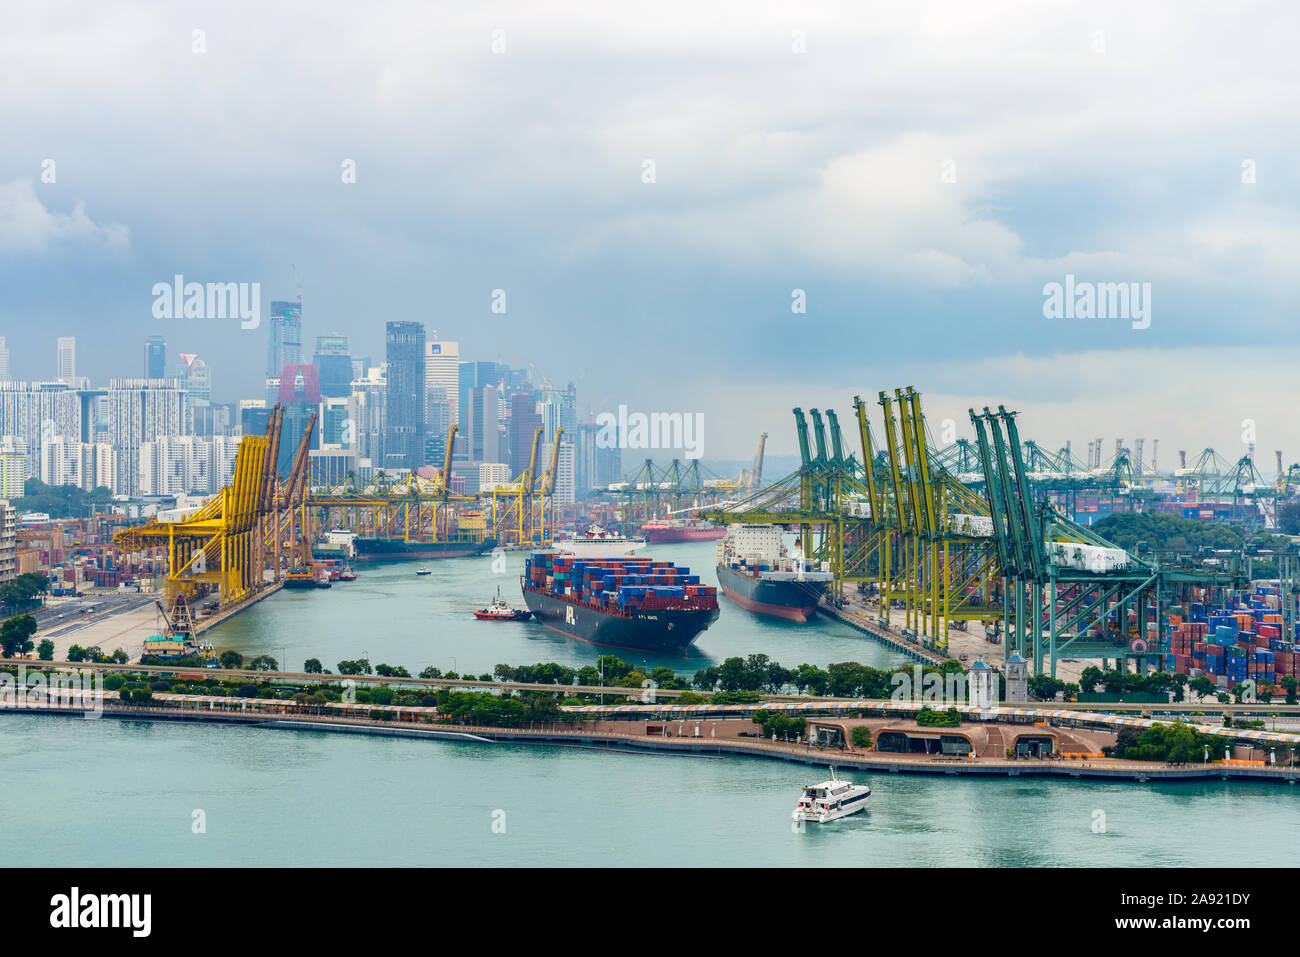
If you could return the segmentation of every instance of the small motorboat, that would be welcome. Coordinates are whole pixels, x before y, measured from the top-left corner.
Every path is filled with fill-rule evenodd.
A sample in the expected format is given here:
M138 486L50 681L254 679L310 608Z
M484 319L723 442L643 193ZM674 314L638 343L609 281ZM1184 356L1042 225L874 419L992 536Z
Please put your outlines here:
M531 618L530 610L512 608L501 595L498 587L497 596L492 600L487 608L479 609L474 612L475 617L480 620L501 621L523 621Z
M416 572L416 576L427 576L431 574L430 569L426 566L421 566Z
M332 587L331 577L327 571L322 571L319 575L316 581L316 588L328 588Z

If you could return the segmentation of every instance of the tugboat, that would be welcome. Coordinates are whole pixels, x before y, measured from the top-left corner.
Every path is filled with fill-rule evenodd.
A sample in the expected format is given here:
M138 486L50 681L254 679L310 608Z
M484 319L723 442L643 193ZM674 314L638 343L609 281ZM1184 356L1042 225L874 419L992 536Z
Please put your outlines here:
M332 583L330 575L327 571L321 571L316 580L316 588L328 588L332 587Z
M518 609L510 607L506 601L501 595L499 588L496 597L492 600L487 608L477 610L473 613L477 619L495 621L525 621L531 617L531 612L526 609Z
M792 813L793 820L826 823L852 814L865 808L871 793L869 786L838 780L832 764L830 780L805 787Z
M340 580L346 582L355 581L357 577L351 566L345 566L342 571L340 576Z
M427 576L431 574L430 569L426 566L421 566L416 572L416 576Z

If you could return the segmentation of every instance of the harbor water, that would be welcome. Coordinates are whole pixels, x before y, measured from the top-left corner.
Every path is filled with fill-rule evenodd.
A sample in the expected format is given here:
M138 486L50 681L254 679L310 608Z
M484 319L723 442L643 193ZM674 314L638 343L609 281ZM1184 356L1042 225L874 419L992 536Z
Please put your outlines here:
M1300 838L1296 788L1233 782L1148 784L839 773L873 786L869 811L829 824L795 830L789 814L802 786L827 777L826 769L759 759L638 753L597 748L454 742L235 726L10 715L0 725L0 757L12 786L0 790L0 815L23 826L4 829L0 844L5 860L40 865L523 865L1034 866L1287 864ZM427 578L415 575L419 562L358 566L359 580L320 590L278 593L210 632L216 647L272 656L294 669L313 656L332 669L343 658L481 674L498 663L587 665L606 652L531 624L479 622L471 613L500 591L517 605L524 552L501 556L433 561ZM659 659L614 652L642 667L665 665L687 674L731 656L763 652L787 667L853 660L883 669L907 662L841 623L820 619L806 626L756 617L721 598L722 614L686 659ZM715 583L713 542L648 548L647 553L688 565L707 583Z
M1291 863L1300 834L1296 789L1281 785L1216 782L1159 785L839 773L872 786L869 810L839 821L796 831L789 815L801 786L826 778L825 769L758 759L636 754L580 748L464 743L212 725L12 715L1 718L0 755L10 786L0 790L0 814L17 825L0 831L0 856L28 865L253 866L481 865L800 866L1130 866L1283 865Z
M881 669L906 664L907 660L846 625L822 617L806 625L755 616L720 596L720 619L702 634L685 659L594 646L554 632L535 622L485 622L474 619L472 610L486 606L498 588L511 604L523 608L520 581L526 552L517 551L427 562L431 575L416 576L421 561L356 566L358 580L319 590L281 591L206 633L218 649L234 648L246 655L269 654L289 670L299 670L306 658L317 657L325 667L336 671L337 661L364 657L371 662L405 666L413 676L429 665L464 675L489 673L497 663L516 665L552 661L575 668L594 663L601 654L613 654L641 668L670 667L687 676L729 657L763 653L790 669L803 662L823 667L832 662L853 661ZM637 553L688 565L704 584L716 585L716 542L698 542L649 547Z

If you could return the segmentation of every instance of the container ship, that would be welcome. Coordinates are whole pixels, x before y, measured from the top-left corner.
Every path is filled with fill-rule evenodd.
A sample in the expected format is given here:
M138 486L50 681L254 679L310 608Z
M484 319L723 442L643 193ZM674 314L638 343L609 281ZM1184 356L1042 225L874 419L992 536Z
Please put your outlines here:
M525 602L534 616L546 627L584 642L623 649L684 656L691 643L720 616L716 588L700 584L698 576L671 562L630 556L593 559L548 552L536 552L527 559L521 583Z
M783 529L780 525L758 524L730 525L718 549L717 577L723 592L740 606L752 612L803 623L813 617L823 593L833 578L831 571L815 568L812 562L800 557L790 557L782 544Z
M495 540L463 541L454 540L430 542L408 541L402 538L370 538L356 537L353 541L356 562L365 562L438 559L476 556L495 547Z
M666 519L647 522L639 530L649 544L661 544L715 540L725 537L726 528L700 519Z

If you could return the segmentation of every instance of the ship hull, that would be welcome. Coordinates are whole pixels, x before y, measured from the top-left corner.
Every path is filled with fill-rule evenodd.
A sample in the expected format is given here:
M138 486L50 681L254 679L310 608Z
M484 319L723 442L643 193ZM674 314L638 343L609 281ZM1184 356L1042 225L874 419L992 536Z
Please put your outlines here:
M827 583L821 582L767 581L743 574L727 566L718 565L716 569L719 585L727 597L750 612L806 624L816 613L816 609Z
M364 539L359 537L354 540L356 562L378 562L467 557L481 554L493 548L496 543L490 539L481 543L449 542L420 543L416 542L409 543L401 539Z
M723 538L726 533L726 529L721 527L706 529L698 529L680 528L657 529L651 528L642 530L649 544L663 544L717 540Z
M656 610L634 611L627 617L605 614L586 606L572 603L548 594L525 589L522 595L533 616L547 628L586 643L627 650L657 653L683 657L696 639L720 614L716 608L705 611L681 610Z

